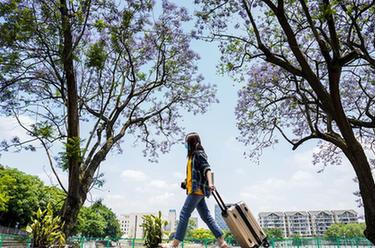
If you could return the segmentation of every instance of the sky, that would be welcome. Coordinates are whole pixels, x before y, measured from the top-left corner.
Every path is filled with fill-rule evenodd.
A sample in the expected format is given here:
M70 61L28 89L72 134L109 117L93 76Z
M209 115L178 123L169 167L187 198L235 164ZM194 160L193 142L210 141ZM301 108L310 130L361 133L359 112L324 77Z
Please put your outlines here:
M356 198L352 193L358 190L358 186L353 180L354 172L348 161L344 159L342 165L330 165L321 173L316 173L320 168L312 164L312 155L317 143L307 143L293 152L290 145L283 141L274 147L265 150L258 164L246 159L242 154L249 149L235 139L239 136L234 111L237 101L237 93L240 85L229 78L218 74L216 68L220 55L216 44L194 40L190 46L201 55L201 59L198 64L199 69L205 78L205 83L215 83L218 88L217 97L221 103L211 105L206 114L195 116L189 113L184 114L181 123L187 132L194 131L199 133L208 156L208 160L215 175L215 185L226 203L246 202L255 215L262 211L331 210L354 209L362 216L363 209L357 207ZM99 198L118 215L136 212L155 212L161 210L166 217L169 209L176 209L178 216L186 196L185 191L180 188L180 183L185 178L186 158L186 150L183 144L174 145L169 153L160 156L158 163L150 163L142 154L142 146L133 147L132 140L126 140L123 145L123 154L111 153L99 168L104 174L105 183L103 188L91 191L86 206ZM3 153L0 157L0 163L39 177L47 184L57 184L51 173L46 155L41 152ZM10 138L15 135L24 136L23 132L16 126L16 122L10 118L0 117L0 138ZM215 202L213 196L206 200L213 215ZM192 11L191 1L175 1L179 4L183 4ZM200 219L199 226L206 227ZM195 210L192 216L199 216ZM66 175L60 173L67 182Z

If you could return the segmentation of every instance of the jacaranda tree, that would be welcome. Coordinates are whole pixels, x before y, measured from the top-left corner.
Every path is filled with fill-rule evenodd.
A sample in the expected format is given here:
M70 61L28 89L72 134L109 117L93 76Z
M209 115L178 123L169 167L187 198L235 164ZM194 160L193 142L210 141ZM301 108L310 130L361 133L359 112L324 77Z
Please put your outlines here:
M239 140L252 147L248 155L254 158L258 158L263 149L277 143L277 137L281 136L291 144L294 150L304 143L313 139L318 140L320 149L314 156L314 162L326 165L340 163L342 153L349 160L356 174L365 214L366 226L365 236L375 244L375 186L372 171L374 165L373 154L375 118L374 106L375 88L375 38L374 34L375 20L375 1L365 0L358 1L350 0L325 0L319 1L291 0L194 0L199 7L196 36L212 41L219 41L222 54L220 68L221 72L228 72L237 80L246 84L240 91L236 112L241 135Z
M105 0L5 0L0 2L0 88L1 108L4 113L17 119L19 125L26 129L31 138L25 141L18 137L2 142L3 150L24 148L34 150L39 146L44 148L53 171L57 164L68 173L68 184L65 188L55 172L57 178L61 186L68 194L61 212L65 235L69 235L76 221L78 213L92 187L102 185L101 176L97 169L111 150L121 151L120 143L127 137L133 136L137 142L145 144L145 154L152 159L157 158L158 152L167 152L172 144L179 141L182 131L178 124L182 110L197 113L204 113L208 104L215 102L215 87L202 84L203 77L197 74L196 62L199 56L189 48L190 36L182 30L181 25L190 19L186 9L178 7L167 1L158 1L159 6L152 0L129 0L125 1Z

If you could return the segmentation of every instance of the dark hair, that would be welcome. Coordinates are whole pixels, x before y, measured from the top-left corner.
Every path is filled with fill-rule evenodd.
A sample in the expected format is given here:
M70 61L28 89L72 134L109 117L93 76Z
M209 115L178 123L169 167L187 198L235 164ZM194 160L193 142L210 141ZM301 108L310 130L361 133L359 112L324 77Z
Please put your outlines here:
M204 149L202 145L201 146L201 141L199 136L198 133L194 132L190 133L188 133L185 138L185 142L187 143L188 147L188 151L187 156L190 157L192 156L194 152L200 150L204 151Z

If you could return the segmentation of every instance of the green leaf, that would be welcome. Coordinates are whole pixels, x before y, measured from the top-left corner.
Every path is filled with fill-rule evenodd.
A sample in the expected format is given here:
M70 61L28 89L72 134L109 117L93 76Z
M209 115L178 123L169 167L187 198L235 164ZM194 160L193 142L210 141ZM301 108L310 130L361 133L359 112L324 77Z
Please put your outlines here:
M91 45L88 50L86 54L88 60L87 65L89 67L94 68L98 70L100 70L104 68L105 62L107 58L107 54L105 50L105 44L102 40Z
M107 26L107 25L103 19L99 19L94 23L94 27L100 32L102 32Z

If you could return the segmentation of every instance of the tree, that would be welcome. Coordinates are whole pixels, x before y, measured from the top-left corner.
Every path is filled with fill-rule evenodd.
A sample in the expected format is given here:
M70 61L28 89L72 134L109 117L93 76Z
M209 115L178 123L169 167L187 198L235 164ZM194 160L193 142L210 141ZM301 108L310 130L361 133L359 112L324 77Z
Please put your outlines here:
M346 1L262 0L222 0L218 1L196 0L201 9L198 13L199 20L197 24L199 28L195 35L220 42L220 48L222 53L220 71L224 73L228 72L238 81L246 83L240 91L238 104L236 108L237 124L241 134L239 140L250 146L251 150L248 155L253 158L258 158L264 148L277 144L279 135L290 143L293 151L306 142L314 139L319 141L319 151L314 156L314 163L333 164L340 163L342 153L348 159L355 171L365 212L366 226L365 236L375 244L375 185L371 170L374 165L371 154L374 142L375 112L373 113L375 69L374 56L375 48L373 32L375 24L374 9L375 1Z
M82 0L30 1L6 0L0 6L0 32L5 35L0 36L0 59L2 63L0 70L0 91L1 105L3 112L16 118L20 126L32 137L28 140L21 140L17 137L1 143L4 151L13 148L35 150L35 141L45 150L50 166L67 197L61 210L61 217L65 224L65 234L69 235L74 227L79 210L83 205L91 188L102 185L102 174L98 173L98 168L111 150L122 151L120 146L124 137L132 136L138 141L146 145L144 155L155 161L159 152L167 152L171 145L181 140L183 130L179 127L180 111L189 111L195 114L205 112L208 104L215 102L215 87L202 84L203 77L197 74L196 62L199 56L189 48L190 36L182 31L181 25L190 19L186 10L175 6L167 1L162 1L161 9L157 11L153 1L129 0L120 5L114 0ZM68 175L68 186L65 188L56 172L57 163ZM31 117L36 122L29 125L21 120L25 116ZM53 155L62 145L65 149L60 152L56 163Z
M280 239L284 238L283 230L278 228L266 228L268 229L264 229L264 231L266 234L268 238L275 239Z
M120 225L116 217L115 213L110 209L104 205L103 205L101 201L97 201L89 207L82 207L78 215L78 221L76 226L74 230L74 233L83 235L81 236L102 238L109 237L113 239L116 238L121 237L121 232Z
M44 210L49 202L51 204L51 208L56 209L60 206L61 208L65 195L61 190L52 186L45 186L39 178L35 176L28 175L16 169L3 167L0 167L0 187L1 195L3 195L2 208L0 211L0 222L4 225L12 227L24 227L30 223L32 215L40 208Z
M191 238L191 234L193 230L197 228L197 223L195 219L190 218L188 222L188 224L185 237L187 238ZM179 220L176 221L176 226L178 226Z
M198 224L196 221L196 219L194 219L190 218L188 222L188 224L186 232L186 236L187 238L191 238L191 237L193 230L197 228Z
M82 207L78 215L78 221L76 227L75 225L76 232L81 234L82 236L91 237L105 237L104 230L105 232L106 222L104 216L97 212L92 208L86 207Z
M364 231L366 227L364 223L350 223L346 224L334 224L330 225L328 229L324 232L324 237L329 238L347 238L364 237Z
M94 203L92 207L97 211L105 218L106 222L105 231L104 229L105 235L105 236L113 238L120 238L122 234L120 225L118 221L115 213L110 209L104 205L103 205L101 201L98 201Z
M191 231L190 238L195 239L202 239L211 240L215 239L215 238L211 231L207 229L202 228L198 228Z

